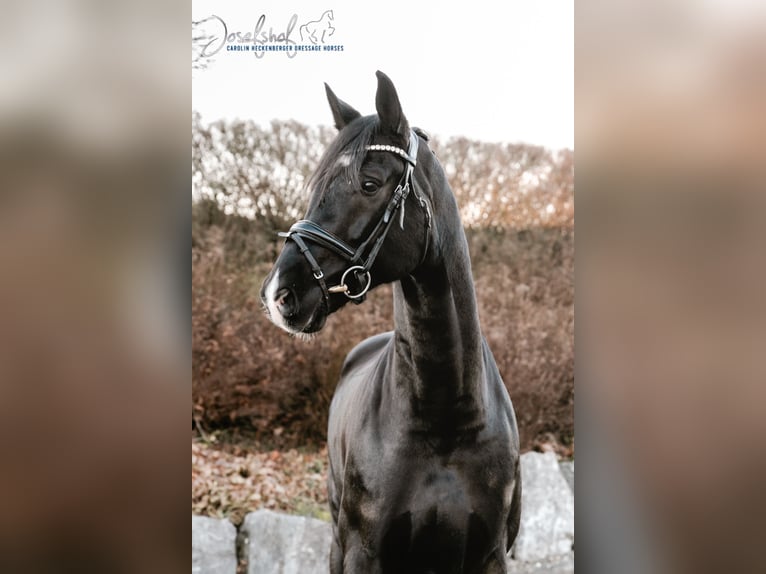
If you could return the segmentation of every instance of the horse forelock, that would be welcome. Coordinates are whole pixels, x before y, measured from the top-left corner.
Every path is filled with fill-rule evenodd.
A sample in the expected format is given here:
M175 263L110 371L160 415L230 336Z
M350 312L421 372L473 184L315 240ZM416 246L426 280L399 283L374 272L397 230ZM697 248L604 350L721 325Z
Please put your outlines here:
M350 183L352 189L360 189L359 174L367 152L366 148L372 141L378 125L377 116L366 116L353 121L341 131L323 154L315 171L309 180L309 190L317 196L312 198L312 203L317 200L322 201L331 183L338 178L343 178Z

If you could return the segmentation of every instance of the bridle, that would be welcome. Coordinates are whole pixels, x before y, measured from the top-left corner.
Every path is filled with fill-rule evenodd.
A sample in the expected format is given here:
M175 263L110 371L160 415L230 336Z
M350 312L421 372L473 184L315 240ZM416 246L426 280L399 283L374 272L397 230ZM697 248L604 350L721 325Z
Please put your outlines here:
M370 270L381 248L395 218L395 214L399 211L400 226L403 230L405 210L404 203L411 190L425 211L427 220L426 242L431 228L431 213L425 198L415 190L412 176L416 165L418 146L418 137L414 131L410 131L409 149L406 151L396 146L377 144L364 146L366 151L385 152L395 153L405 160L406 166L398 184L391 197L382 216L366 239L355 249L338 237L310 220L300 220L293 224L287 232L279 232L279 236L294 241L311 267L314 277L320 285L323 295L325 304L329 310L330 293L341 293L357 304L363 301L372 281ZM327 287L324 273L307 245L307 240L317 244L333 252L351 264L343 273L339 285ZM358 293L352 293L346 282L351 273L362 287ZM428 247L427 242L424 249L424 257Z

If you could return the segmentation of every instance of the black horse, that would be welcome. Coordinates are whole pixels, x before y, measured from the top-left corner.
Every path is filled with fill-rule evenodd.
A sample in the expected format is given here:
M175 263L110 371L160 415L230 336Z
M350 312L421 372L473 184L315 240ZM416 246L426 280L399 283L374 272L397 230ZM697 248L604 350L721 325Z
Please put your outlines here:
M288 241L262 287L261 296L273 322L291 333L304 335L319 332L328 316L349 301L360 303L369 288L394 281L395 330L363 341L348 355L331 405L328 434L330 468L328 484L333 526L330 568L331 574L414 573L506 573L505 557L516 536L519 524L521 490L517 425L512 405L488 345L481 334L467 244L453 193L423 131L410 129L391 79L377 71L376 115L363 117L325 86L338 133L310 181L311 194L306 217L284 234Z

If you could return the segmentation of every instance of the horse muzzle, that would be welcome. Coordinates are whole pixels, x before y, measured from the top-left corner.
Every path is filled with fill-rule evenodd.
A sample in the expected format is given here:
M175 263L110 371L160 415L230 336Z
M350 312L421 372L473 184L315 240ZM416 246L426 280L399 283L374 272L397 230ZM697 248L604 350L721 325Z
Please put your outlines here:
M318 332L324 325L328 312L321 294L316 293L316 288L302 292L297 289L298 282L290 280L289 274L281 275L278 265L265 280L260 292L260 298L269 318L275 325L292 334Z

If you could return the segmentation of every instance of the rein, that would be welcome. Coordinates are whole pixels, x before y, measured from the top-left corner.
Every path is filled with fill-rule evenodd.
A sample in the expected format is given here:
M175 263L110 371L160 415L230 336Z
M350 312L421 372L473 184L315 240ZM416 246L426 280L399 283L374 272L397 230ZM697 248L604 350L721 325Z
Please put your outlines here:
M403 229L405 209L404 203L411 190L426 213L428 229L431 225L431 215L427 202L415 189L412 177L416 164L418 148L418 136L411 130L408 151L395 146L377 144L364 146L366 151L385 152L395 153L405 160L406 166L399 182L390 199L382 216L366 239L355 249L338 237L310 220L300 220L293 224L287 232L279 232L279 236L294 241L311 267L314 277L320 285L325 303L329 307L329 298L331 293L341 293L358 305L363 301L371 285L372 280L370 271L389 231L398 210L400 227ZM322 270L305 241L310 241L327 249L349 262L350 266L345 270L338 285L328 287ZM362 287L358 293L352 293L346 281L351 273ZM426 242L424 257L428 247Z

